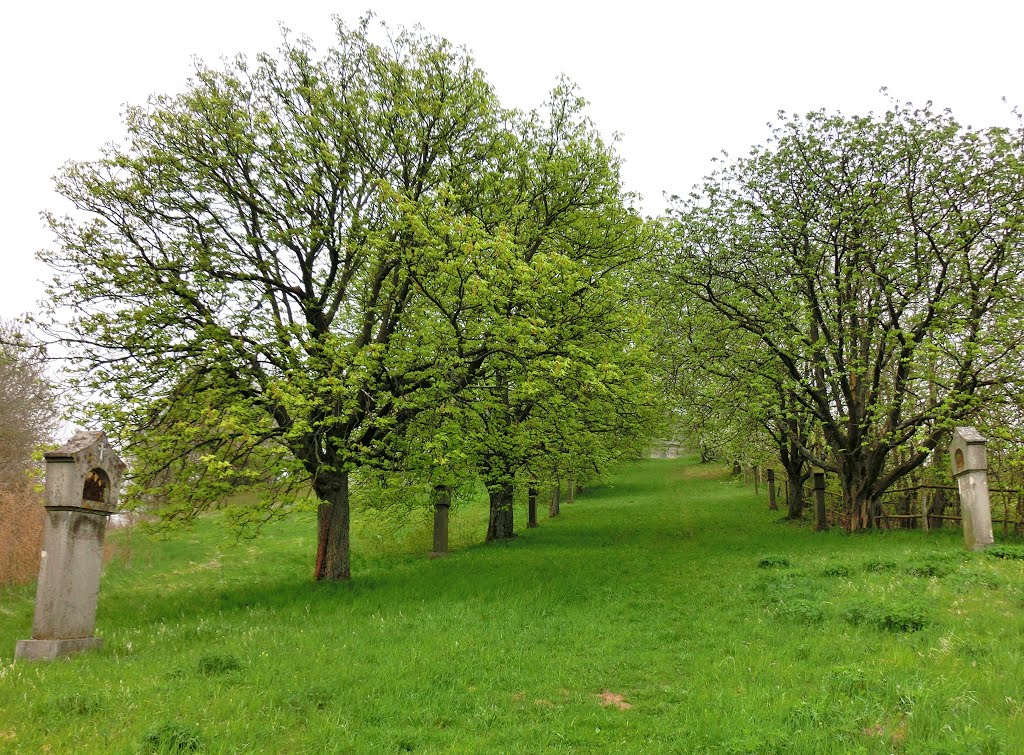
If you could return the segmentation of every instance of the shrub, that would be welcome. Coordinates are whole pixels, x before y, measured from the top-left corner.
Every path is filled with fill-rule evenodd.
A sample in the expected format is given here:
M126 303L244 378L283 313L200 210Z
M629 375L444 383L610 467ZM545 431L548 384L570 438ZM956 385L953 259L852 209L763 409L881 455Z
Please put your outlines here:
M881 611L875 618L876 625L880 628L889 631L903 633L919 631L928 623L923 612L918 606L903 606L898 608Z
M822 570L822 575L828 577L849 577L851 573L851 569L845 565L831 565Z
M231 653L227 653L209 652L201 656L198 661L198 670L204 675L211 676L237 670L241 667L241 661L237 656Z
M913 632L921 630L929 623L924 610L916 604L905 605L894 608L882 606L878 607L858 602L847 606L841 613L842 618L848 623L855 625L872 625L879 629L898 633Z
M843 619L848 623L855 625L860 625L869 621L872 613L871 607L862 603L855 603L845 607L841 613Z
M818 603L804 599L796 599L779 604L778 611L779 616L803 625L814 625L822 623L825 618L825 612Z
M946 564L934 562L923 562L911 565L909 569L909 573L914 576L925 577L941 577L945 576L951 572L951 568Z
M4 480L4 488L0 490L0 584L18 584L35 580L38 575L45 512L41 494L34 490L33 483L26 473Z
M763 569L774 568L787 568L791 566L791 562L787 557L779 555L768 555L761 558L758 562L758 567Z
M178 723L172 722L163 722L155 726L144 735L141 748L142 753L156 753L160 755L170 755L178 753L200 752L203 748L201 738L194 728Z
M1024 546L1002 545L993 545L984 551L986 555L997 558L1006 559L1024 559Z

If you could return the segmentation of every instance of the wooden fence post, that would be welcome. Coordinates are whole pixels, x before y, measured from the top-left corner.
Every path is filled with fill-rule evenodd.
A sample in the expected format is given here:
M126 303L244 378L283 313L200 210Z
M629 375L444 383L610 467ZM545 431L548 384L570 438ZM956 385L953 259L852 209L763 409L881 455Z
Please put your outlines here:
M767 469L766 473L768 489L769 507L770 510L777 510L778 507L776 499L775 474L773 469Z

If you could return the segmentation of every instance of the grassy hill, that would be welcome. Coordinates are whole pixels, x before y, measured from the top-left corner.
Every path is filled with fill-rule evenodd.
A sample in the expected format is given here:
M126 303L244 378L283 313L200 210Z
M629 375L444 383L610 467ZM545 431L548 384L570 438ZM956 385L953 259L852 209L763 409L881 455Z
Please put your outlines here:
M425 519L397 528L364 522L354 533L354 582L343 586L311 583L312 515L299 515L269 527L261 539L239 543L211 520L166 542L134 536L131 565L116 557L103 576L97 633L107 641L102 651L50 664L12 663L14 640L30 636L33 590L0 592L0 751L25 752L367 752L757 752L1024 752L1024 560L964 552L959 533L817 534L768 512L765 497L731 481L718 468L658 459L627 468L608 485L589 490L554 519L506 544L480 545L486 514L483 503L453 512L453 556L429 562L429 529Z

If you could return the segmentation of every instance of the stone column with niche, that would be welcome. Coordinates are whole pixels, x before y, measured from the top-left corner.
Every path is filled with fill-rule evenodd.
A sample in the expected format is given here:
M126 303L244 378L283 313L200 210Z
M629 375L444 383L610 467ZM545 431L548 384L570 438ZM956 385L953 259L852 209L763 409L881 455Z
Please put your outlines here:
M949 447L953 474L958 486L965 545L970 550L980 550L994 543L987 469L986 439L973 427L956 427Z
M45 454L45 506L47 511L32 633L32 639L17 641L15 657L30 660L47 660L101 646L103 640L94 636L104 540L107 518L116 511L120 486L126 467L101 431L83 431L74 435L64 446Z
M449 489L444 487L436 487L435 491L433 541L433 549L429 555L430 558L444 558L448 556L449 546L448 540L449 524L449 513L451 502L451 494Z

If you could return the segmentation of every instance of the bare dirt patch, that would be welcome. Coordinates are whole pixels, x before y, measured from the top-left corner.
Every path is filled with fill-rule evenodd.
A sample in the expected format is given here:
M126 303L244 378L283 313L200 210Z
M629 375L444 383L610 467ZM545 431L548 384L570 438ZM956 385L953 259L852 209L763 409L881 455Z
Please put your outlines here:
M605 690L595 696L598 700L599 704L605 707L613 706L619 710L626 710L633 707L631 703L627 702L623 695Z

